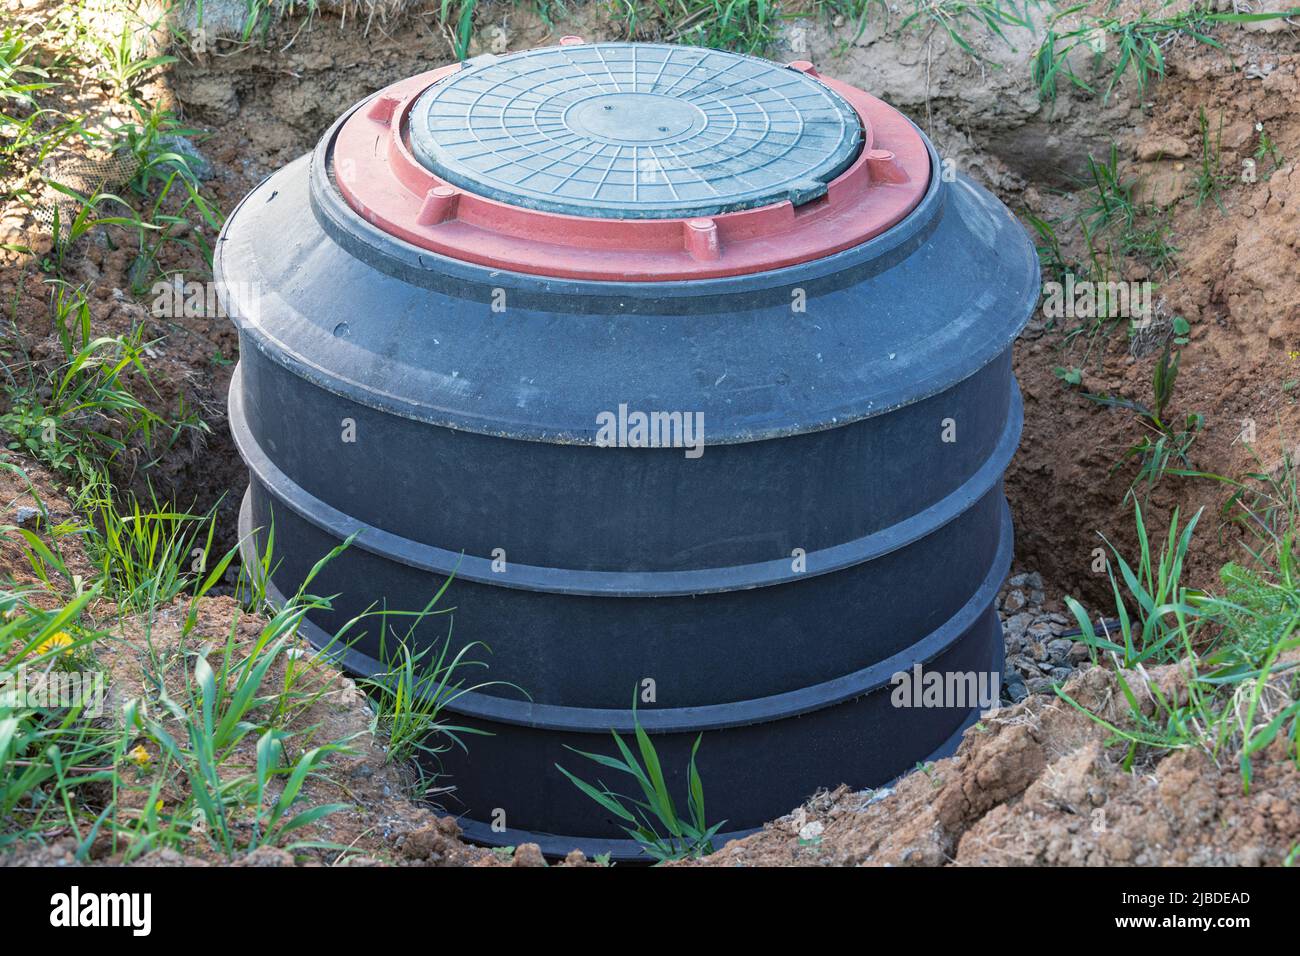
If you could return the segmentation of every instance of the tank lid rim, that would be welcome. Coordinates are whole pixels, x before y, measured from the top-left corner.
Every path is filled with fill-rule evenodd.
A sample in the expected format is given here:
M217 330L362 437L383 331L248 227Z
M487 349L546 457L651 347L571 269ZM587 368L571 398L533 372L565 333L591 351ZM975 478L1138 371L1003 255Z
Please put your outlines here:
M419 138L412 139L412 110L433 87L453 76L459 67L451 66L395 83L345 114L321 140L316 149L320 164L330 172L325 188L338 192L360 219L415 247L478 265L539 276L604 281L654 282L751 274L824 257L890 230L919 204L933 178L933 152L923 134L902 114L865 92L834 80L772 65L843 98L861 120L862 148L842 172L825 184L810 180L781 201L702 216L694 212L671 218L638 218L623 211L616 216L578 215L509 204L432 173L418 158Z
M808 72L738 53L671 44L609 42L562 45L473 58L420 93L408 112L409 138L413 154L427 169L456 186L508 204L569 215L604 218L671 219L722 214L788 200L797 206L826 193L827 184L847 169L863 149L863 121L843 97Z

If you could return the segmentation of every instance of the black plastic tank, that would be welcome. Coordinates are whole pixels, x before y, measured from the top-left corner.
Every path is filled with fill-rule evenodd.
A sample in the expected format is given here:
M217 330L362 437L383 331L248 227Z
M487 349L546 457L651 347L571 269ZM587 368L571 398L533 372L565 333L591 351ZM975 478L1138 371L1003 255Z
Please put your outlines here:
M393 84L343 115L314 150L261 183L229 218L216 251L216 276L241 336L241 359L230 393L230 424L252 477L240 519L249 554L274 535L272 598L294 593L315 562L353 533L355 542L324 569L312 593L339 596L303 626L318 647L368 607L419 610L449 577L453 647L482 640L493 686L457 698L451 719L489 732L442 756L450 810L477 842L635 856L624 831L555 769L608 778L567 748L612 753L609 731L631 732L633 699L684 805L685 767L696 736L709 816L732 835L788 812L820 787L878 785L954 749L980 704L946 698L937 706L898 707L896 674L1002 675L1003 639L993 600L1012 559L1012 530L1001 477L1017 446L1023 416L1009 349L1039 297L1039 264L1024 229L998 200L960 175L944 175L932 145L908 119L868 94L795 65L684 46L564 41L560 46L465 62ZM341 658L354 674L382 671L375 621ZM430 616L413 633L419 647L446 639L449 617Z

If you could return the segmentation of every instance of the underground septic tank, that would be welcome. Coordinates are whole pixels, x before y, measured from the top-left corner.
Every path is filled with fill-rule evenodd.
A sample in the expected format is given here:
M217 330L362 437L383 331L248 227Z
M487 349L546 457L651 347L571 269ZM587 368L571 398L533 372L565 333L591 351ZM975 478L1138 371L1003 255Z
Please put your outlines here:
M556 47L474 59L392 84L341 117L313 151L268 178L239 205L218 243L217 276L242 340L230 401L231 426L252 475L241 518L249 558L273 541L272 599L294 594L319 558L355 534L310 584L311 594L339 596L307 617L306 635L319 646L369 607L418 611L454 575L437 616L360 621L334 647L352 673L377 674L411 624L414 648L484 642L469 655L490 665L462 679L497 681L450 702L446 721L488 731L440 757L453 793L443 801L473 839L505 846L535 840L548 852L636 852L619 825L555 768L622 789L633 782L568 750L615 753L609 731L631 732L633 696L682 809L689 755L697 736L708 819L738 833L790 811L819 787L878 785L953 748L1002 668L1003 644L993 599L1011 561L1012 532L1001 479L1023 420L1009 349L1038 297L1038 264L1025 232L1000 201L960 176L943 175L933 147L911 122L883 102L797 62L786 67L735 54L668 45L568 42ZM926 697L916 675L939 674L947 693Z

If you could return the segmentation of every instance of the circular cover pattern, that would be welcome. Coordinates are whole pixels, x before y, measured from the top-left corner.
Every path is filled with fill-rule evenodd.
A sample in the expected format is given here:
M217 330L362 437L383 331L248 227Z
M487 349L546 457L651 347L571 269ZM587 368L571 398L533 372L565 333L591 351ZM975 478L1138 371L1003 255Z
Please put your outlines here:
M553 47L467 61L461 70L431 87L413 105L409 126L412 152L427 169L459 187L512 205L579 216L655 219L714 215L789 200L797 206L820 195L858 156L865 136L858 115L840 95L804 73L740 54L671 45L626 43L599 43Z

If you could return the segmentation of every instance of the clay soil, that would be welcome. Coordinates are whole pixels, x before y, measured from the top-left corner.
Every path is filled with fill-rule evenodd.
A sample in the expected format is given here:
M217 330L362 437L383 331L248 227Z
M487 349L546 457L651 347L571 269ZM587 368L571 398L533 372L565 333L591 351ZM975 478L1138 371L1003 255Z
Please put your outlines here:
M1197 412L1205 422L1189 454L1191 470L1238 479L1250 472L1276 472L1286 451L1294 458L1300 433L1296 391L1300 372L1300 176L1291 157L1300 156L1299 57L1292 38L1277 41L1261 54L1258 35L1241 34L1227 52L1188 46L1171 51L1167 78L1156 86L1144 122L1118 136L1124 171L1139 183L1137 193L1162 203L1177 261L1167 275L1136 260L1125 263L1125 278L1153 280L1157 322L1182 316L1192 326L1168 415L1176 421ZM1008 494L1016 517L1018 558L1058 588L1103 604L1109 597L1104 576L1089 574L1091 553L1103 536L1131 555L1137 541L1125 493L1138 470L1133 462L1111 471L1143 431L1132 411L1098 405L1079 394L1084 391L1150 403L1158 346L1137 350L1126 334L1113 334L1093 341L1064 343L1061 333L1038 320L1016 346L1015 367L1025 400L1026 425L1021 448L1007 476ZM1148 527L1164 527L1176 507L1186 516L1205 508L1198 543L1188 569L1191 586L1214 589L1221 565L1246 558L1239 532L1222 509L1232 489L1212 479L1165 477L1149 492ZM1217 148L1225 185L1216 199L1195 204L1195 178L1203 161L1202 110ZM1021 209L1043 216L1078 207L1080 199L1030 185L1019 196ZM1261 131L1272 139L1283 162L1258 160L1255 182L1243 182L1243 164L1259 151ZM1057 367L1082 367L1082 388L1068 390L1054 372ZM1241 67L1255 60L1270 68L1262 78Z
M904 777L893 790L854 792L844 788L817 796L790 815L692 865L733 866L1142 865L1281 865L1300 837L1300 773L1280 748L1267 756L1248 793L1234 767L1219 767L1201 750L1184 750L1150 759L1130 773L1106 745L1107 732L1063 699L1037 694L1014 707L995 710L967 733L957 754ZM1113 673L1093 666L1066 683L1064 690L1076 703L1120 727L1131 727L1129 710ZM1150 680L1167 688L1177 674L1168 670L1149 673Z
M1106 110L1123 168L1162 209L1177 253L1167 272L1137 259L1125 263L1125 278L1156 281L1157 316L1186 318L1191 329L1170 411L1205 417L1190 456L1195 470L1230 477L1274 469L1300 439L1300 169L1300 40L1290 31L1224 31L1221 50L1183 42L1166 49L1167 75L1130 108ZM1235 766L1218 767L1200 750L1146 756L1137 774L1126 771L1099 725L1055 695L1037 694L991 714L970 732L957 755L906 777L891 792L830 792L704 861L710 865L1281 863L1300 841L1300 774L1282 752L1262 754L1248 795ZM1015 349L1015 370L1025 397L1026 430L1006 482L1017 529L1016 570L1041 572L1052 609L1068 593L1101 610L1111 606L1108 583L1090 567L1101 535L1128 554L1136 543L1127 493L1137 466L1116 464L1144 431L1133 412L1088 401L1084 391L1148 402L1159 347L1135 348L1126 331L1083 338L1036 317ZM378 87L452 61L450 45L430 12L417 9L368 24L328 15L276 25L262 44L217 43L205 53L190 52L141 91L201 131L196 144L211 167L203 189L227 214L259 180L309 149L337 114ZM159 318L131 288L132 248L93 235L76 247L68 280L88 289L96 335L147 329L153 401L162 412L194 408L206 427L185 429L148 470L143 449L134 449L113 464L118 490L149 491L200 511L216 508L221 547L231 546L245 473L228 435L224 401L239 343L227 318L217 314ZM406 800L401 779L368 732L368 711L352 682L321 669L335 685L314 716L363 741L336 776L359 809L330 818L319 838L352 847L344 856L259 851L262 863L407 862L495 865L506 858L460 844L455 823ZM1019 156L1026 142L997 129L979 152L980 124L927 99L941 133L976 145L965 167L1020 213L1069 218L1088 201L1054 175L1035 180L1035 170L1060 167L1054 159ZM1244 557L1240 531L1222 510L1230 490L1215 480L1166 475L1146 495L1149 526L1159 529L1174 511L1205 510L1186 583L1213 589L1222 563ZM59 360L39 260L43 247L30 219L11 209L0 210L5 242L24 241L38 253L1 252L0 292L26 358L38 365ZM522 50L573 32L592 39L621 38L625 32L603 7L573 6L569 20L551 27L525 11L487 5L479 14L475 50ZM1113 674L1093 667L1073 676L1064 691L1122 724ZM260 624L226 597L204 602L202 632L248 639ZM1224 185L1215 199L1197 205L1195 178L1202 159L1202 110L1216 135ZM55 517L72 517L63 482L20 455L6 455L30 474ZM168 243L158 264L166 273L207 280L201 255ZM109 667L129 688L141 625L126 624ZM31 499L11 474L0 471L0 506L7 514ZM823 30L810 57L831 73L842 38ZM1277 146L1251 183L1238 174L1261 147L1261 131ZM11 540L0 550L0 576L29 577ZM166 608L152 625L164 646L176 633L177 608ZM69 849L59 844L21 855L26 862L57 862ZM857 65L839 72L846 81L867 83L871 70ZM1081 368L1080 386L1064 385L1056 367ZM1085 106L1067 97L1059 111L1075 118ZM82 95L108 103L88 77ZM320 792L307 799L334 802L341 794ZM1066 253L1081 257L1077 240L1066 240ZM516 862L541 862L523 849ZM1070 143L1069 117L1058 136ZM166 854L149 862L184 862Z

